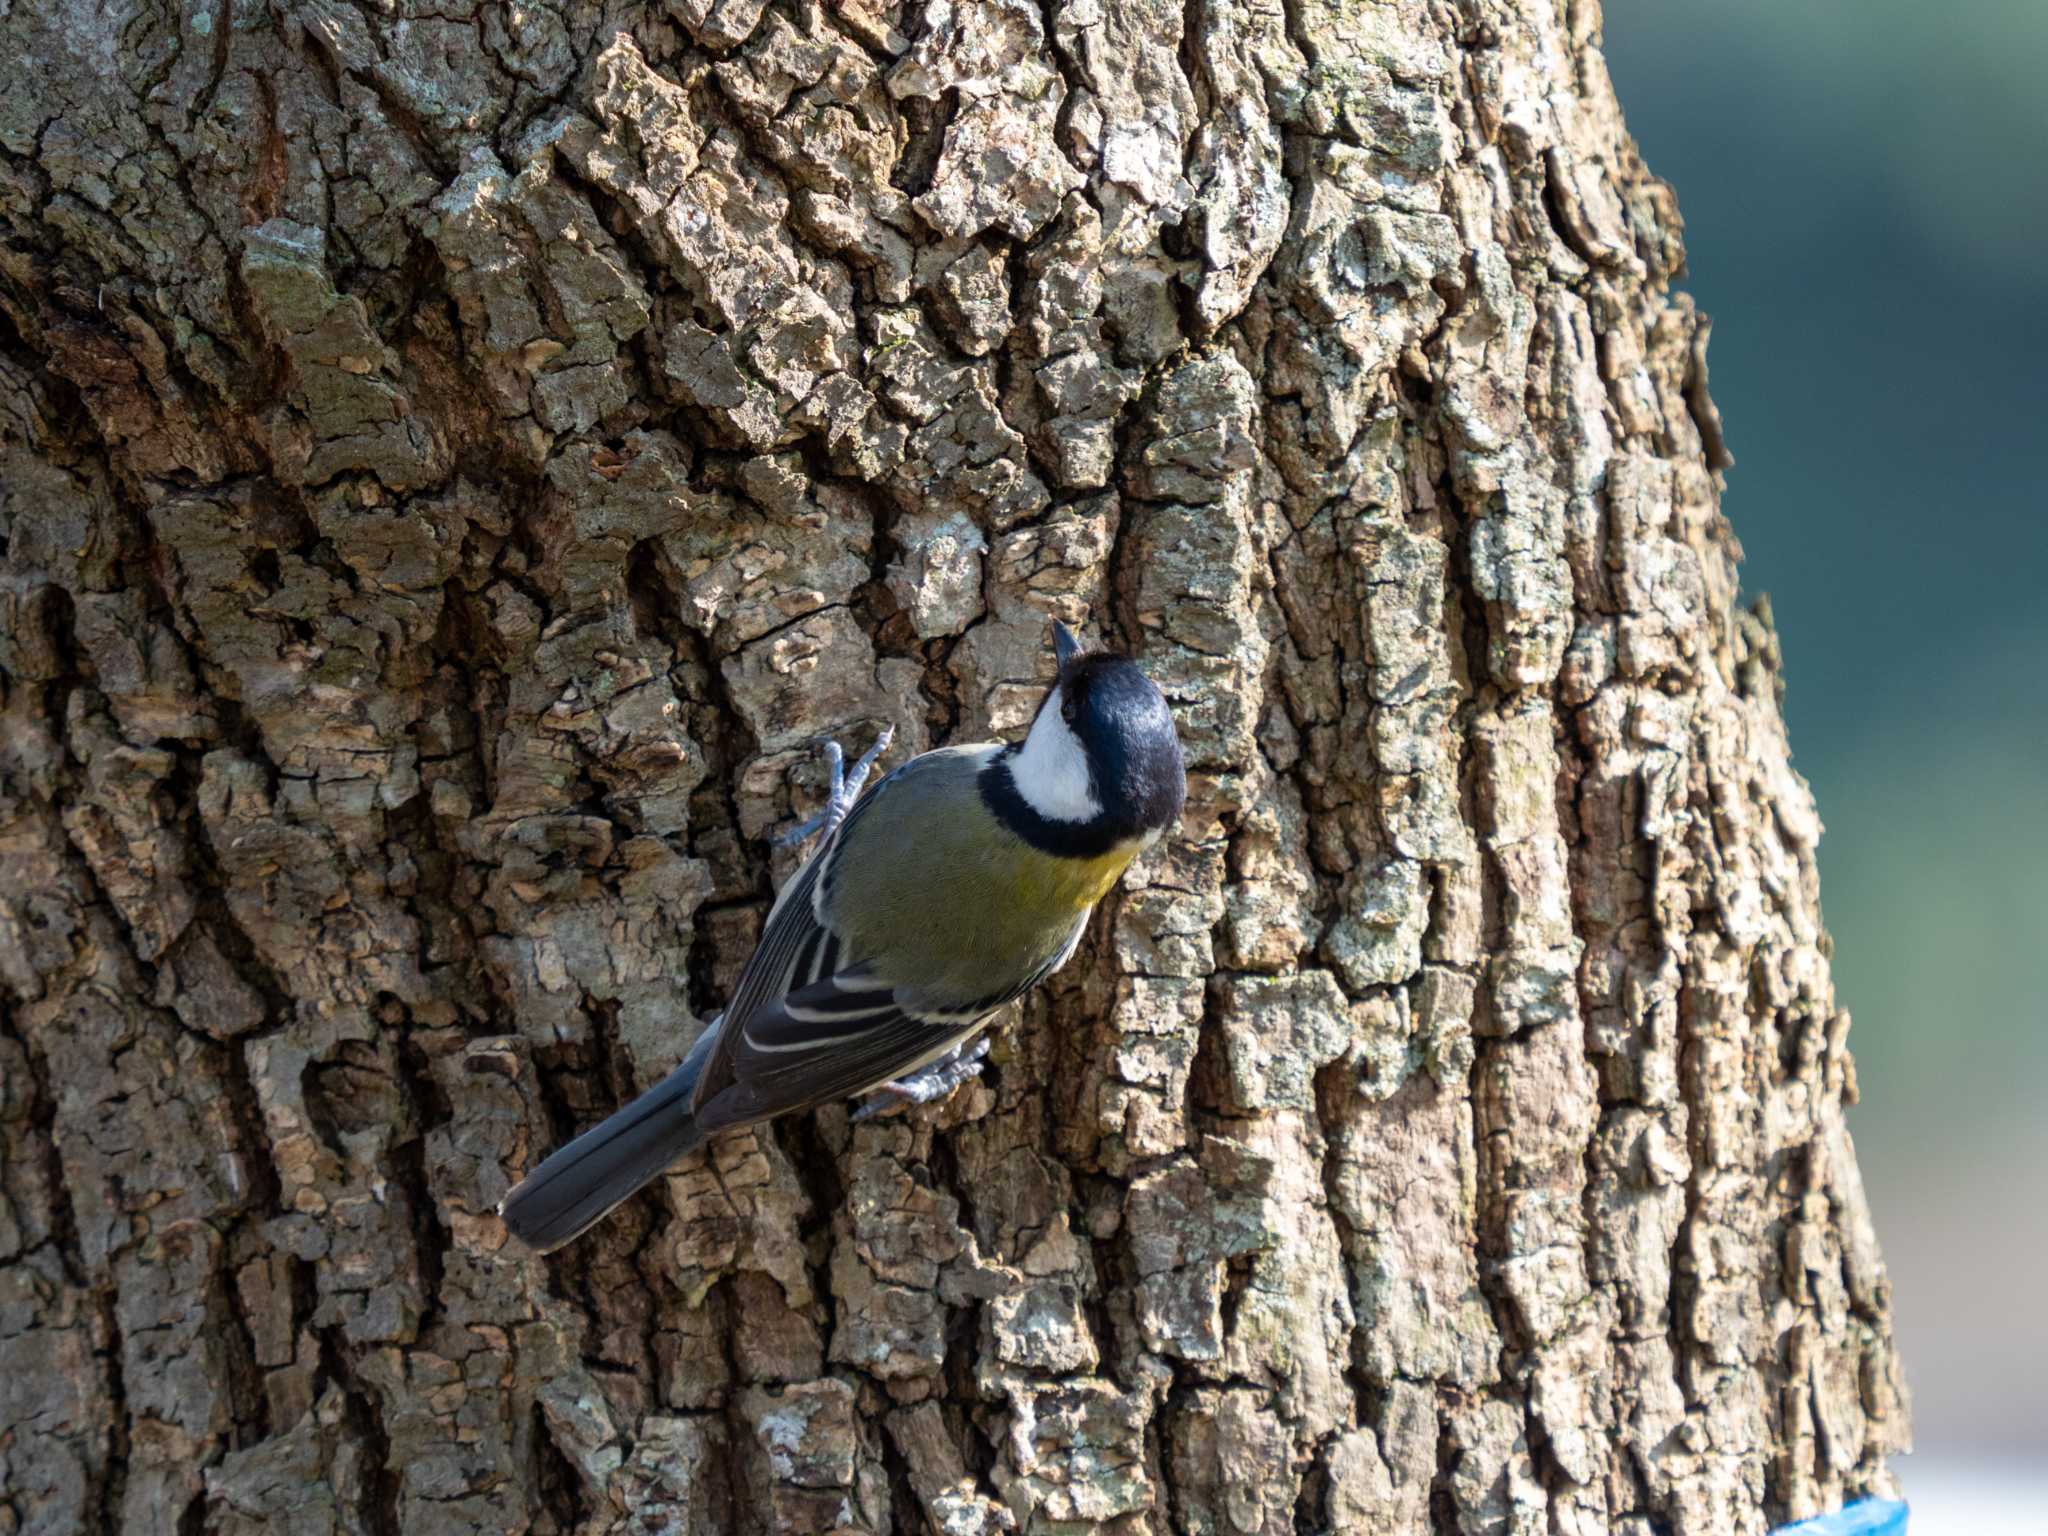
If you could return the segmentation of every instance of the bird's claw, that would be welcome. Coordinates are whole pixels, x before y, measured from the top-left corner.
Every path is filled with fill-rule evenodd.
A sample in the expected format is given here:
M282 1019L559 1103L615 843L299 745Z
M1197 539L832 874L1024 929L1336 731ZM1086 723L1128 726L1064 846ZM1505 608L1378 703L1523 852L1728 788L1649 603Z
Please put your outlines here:
M956 1049L953 1053L904 1078L880 1084L853 1112L851 1119L856 1123L915 1104L935 1102L978 1074L991 1045L985 1033L970 1046Z
M830 786L826 805L817 815L775 836L772 841L778 846L793 846L820 832L830 834L842 821L859 795L874 765L893 739L893 725L885 724L870 747L854 764L850 772L846 770L843 750L835 740L825 740L823 750L827 761Z

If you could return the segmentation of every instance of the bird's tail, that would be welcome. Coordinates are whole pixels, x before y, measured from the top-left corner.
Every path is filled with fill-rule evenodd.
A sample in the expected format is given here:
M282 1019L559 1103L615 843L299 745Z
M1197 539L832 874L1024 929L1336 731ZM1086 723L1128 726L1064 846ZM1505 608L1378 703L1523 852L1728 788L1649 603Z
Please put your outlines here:
M511 1233L532 1250L545 1253L572 1241L702 1141L705 1135L691 1111L691 1099L718 1025L714 1022L675 1071L653 1088L549 1156L506 1196L498 1211Z

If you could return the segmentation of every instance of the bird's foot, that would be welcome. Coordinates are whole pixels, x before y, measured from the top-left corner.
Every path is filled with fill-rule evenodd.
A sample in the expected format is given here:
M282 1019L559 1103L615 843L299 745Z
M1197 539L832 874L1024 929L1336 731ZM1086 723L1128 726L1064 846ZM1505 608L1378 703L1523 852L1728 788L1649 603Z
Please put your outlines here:
M978 1075L990 1048L989 1036L985 1032L973 1044L962 1047L904 1078L883 1083L859 1104L850 1118L856 1123L913 1104L931 1103L944 1097L960 1085Z
M778 846L793 846L818 833L830 834L844 819L859 795L873 766L893 738L893 725L885 724L872 745L855 763L850 772L845 770L843 750L836 741L828 740L823 745L830 777L830 790L825 808L814 817L777 835L773 840Z

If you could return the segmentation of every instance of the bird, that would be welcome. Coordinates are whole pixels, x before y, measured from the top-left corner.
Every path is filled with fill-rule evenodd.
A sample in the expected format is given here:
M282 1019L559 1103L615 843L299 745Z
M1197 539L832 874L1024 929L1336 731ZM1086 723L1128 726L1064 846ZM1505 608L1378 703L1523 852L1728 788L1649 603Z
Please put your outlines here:
M824 744L832 789L823 811L779 840L819 843L779 893L729 1001L665 1080L549 1156L504 1197L499 1216L526 1248L545 1253L571 1242L709 1136L866 1093L855 1119L944 1096L980 1070L989 1017L1057 971L1077 951L1091 914L1133 861L1178 821L1188 791L1184 759L1170 705L1134 659L1109 649L1086 650L1063 623L1053 623L1056 675L1022 740L941 747L912 757L860 793L892 734L887 727L849 773L837 742Z

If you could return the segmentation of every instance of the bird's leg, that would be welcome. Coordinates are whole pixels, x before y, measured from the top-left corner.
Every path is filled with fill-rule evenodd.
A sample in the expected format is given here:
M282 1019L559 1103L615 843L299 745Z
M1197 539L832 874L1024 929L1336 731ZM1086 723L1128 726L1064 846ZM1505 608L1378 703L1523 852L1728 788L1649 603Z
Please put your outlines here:
M851 1118L858 1122L912 1103L922 1104L936 1101L978 1074L990 1047L989 1035L985 1031L970 1045L964 1043L945 1056L904 1078L883 1083L858 1105Z
M893 726L885 724L872 745L855 763L850 772L845 771L843 750L836 741L828 740L823 744L830 778L830 789L826 806L816 816L776 836L773 841L781 847L800 843L815 833L830 834L843 820L859 795L872 768L893 737Z

